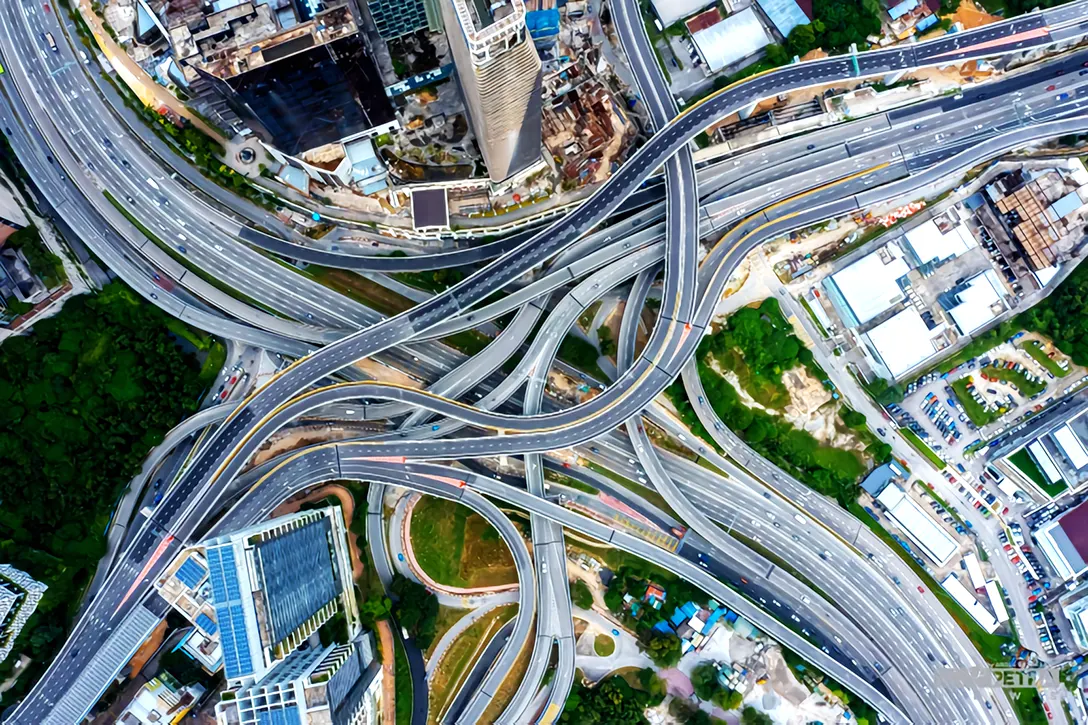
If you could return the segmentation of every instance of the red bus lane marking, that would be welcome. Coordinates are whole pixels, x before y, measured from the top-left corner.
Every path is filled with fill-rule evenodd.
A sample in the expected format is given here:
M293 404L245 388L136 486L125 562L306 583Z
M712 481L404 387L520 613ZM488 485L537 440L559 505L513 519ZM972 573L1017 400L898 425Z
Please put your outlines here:
M160 543L131 586L119 603L114 612L114 616L138 587L153 566L169 546L174 540L173 535L167 535Z

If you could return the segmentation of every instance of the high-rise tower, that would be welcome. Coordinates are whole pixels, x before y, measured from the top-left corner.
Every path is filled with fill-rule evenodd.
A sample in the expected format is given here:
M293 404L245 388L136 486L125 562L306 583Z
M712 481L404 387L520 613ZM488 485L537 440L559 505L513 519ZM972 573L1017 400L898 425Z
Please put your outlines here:
M497 0L489 4L484 0L441 0L443 18L468 114L491 179L501 181L527 168L539 159L541 154L541 62L526 26L523 0Z

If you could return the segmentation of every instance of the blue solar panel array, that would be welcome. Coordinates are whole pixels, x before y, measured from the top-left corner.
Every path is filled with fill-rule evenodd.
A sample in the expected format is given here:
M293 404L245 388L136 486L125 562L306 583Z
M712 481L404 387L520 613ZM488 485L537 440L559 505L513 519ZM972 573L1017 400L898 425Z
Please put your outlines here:
M174 576L183 584L190 589L195 589L207 573L206 569L192 557L188 557L185 561L179 568Z
M787 37L796 26L810 23L804 12L795 0L757 0L759 6L777 30L783 37Z
M339 595L337 568L330 551L329 537L331 525L328 518L322 518L257 545L256 550L261 588L265 596L273 643L280 643L323 607Z
M215 634L218 628L216 622L211 619L210 617L203 613L201 613L196 618L195 623L198 627L210 636Z
M224 655L224 668L227 678L241 677L253 673L253 667L245 625L243 609L240 602L240 587L238 582L233 549L229 547L210 548L206 551L212 588L213 599L221 635L220 639Z
M271 710L265 710L258 713L258 721L260 725L301 725L300 719L297 706L292 705Z

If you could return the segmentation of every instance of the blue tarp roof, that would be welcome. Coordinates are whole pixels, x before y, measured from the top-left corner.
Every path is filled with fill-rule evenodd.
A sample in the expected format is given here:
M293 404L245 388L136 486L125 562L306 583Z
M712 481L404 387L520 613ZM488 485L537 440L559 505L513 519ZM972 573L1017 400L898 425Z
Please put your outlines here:
M544 10L530 11L525 14L525 23L533 39L557 35L559 31L560 17L558 9L546 9Z
M785 38L796 26L810 23L809 19L795 0L757 0L758 5L780 34Z
M921 32L938 23L938 16L935 14L931 14L921 19L915 26L916 32Z
M665 620L660 620L654 625L653 630L658 632L667 634L672 632L672 629L669 625Z
M700 609L698 605L693 602L689 601L679 609L684 613L686 618L689 619L697 613Z

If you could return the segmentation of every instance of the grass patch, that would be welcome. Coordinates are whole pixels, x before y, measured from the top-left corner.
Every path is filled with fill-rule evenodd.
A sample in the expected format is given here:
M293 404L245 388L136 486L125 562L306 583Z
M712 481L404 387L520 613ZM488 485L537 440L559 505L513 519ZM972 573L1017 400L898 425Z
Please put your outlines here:
M974 399L968 390L970 376L965 376L952 382L951 385L965 413L974 424L980 428L994 421L1000 416L999 409L988 411Z
M1008 695L1021 725L1047 725L1050 721L1043 709L1043 704L1039 692L1033 688L1016 689Z
M1058 378L1068 375L1069 369L1061 367L1056 360L1049 357L1037 340L1027 340L1020 348L1035 360L1049 372ZM1063 354L1062 359L1067 360ZM1056 354L1060 354L1056 350Z
M608 379L597 363L599 352L593 344L576 335L567 335L559 346L557 358L598 380L603 381Z
M302 273L329 288L353 299L387 316L395 316L413 307L415 303L406 297L367 278L350 271L313 265L309 265Z
M938 599L986 660L992 664L1007 663L1008 659L1001 651L1002 645L1016 641L1012 638L988 633L977 624L967 613L893 538L888 531L862 509L855 501L849 508L850 512L872 530L876 535L887 543L919 577L927 587Z
M1008 461L1021 471L1028 478L1051 497L1055 497L1065 490L1068 485L1063 481L1051 483L1029 454L1025 447L1008 457Z
M651 486L638 483L591 461L587 461L585 465L592 470L612 480L668 514L677 520L681 520L665 499Z
M517 611L517 604L509 604L497 608L483 617L465 630L450 646L438 667L429 679L430 701L430 712L437 721L445 711L455 695L463 679L469 672L478 655L482 652L488 640L498 632L505 623L514 617Z
M410 668L401 638L394 632L394 678L396 725L411 725L413 706L413 683Z
M434 654L434 649L443 635L463 617L467 615L465 610L440 605L436 619L434 640L424 653L427 660Z
M828 333L814 313L808 301L803 296L799 296L797 299L801 305L807 312L812 322L823 338L828 338Z
M592 495L596 495L599 490L578 479L568 476L549 468L544 468L544 480L548 481Z
M200 381L206 388L212 384L225 364L226 358L226 348L221 342L215 341L212 347L208 352L202 364L199 376Z
M535 626L530 632L525 646L512 667L502 681L489 704L481 716L481 722L488 723L496 722L501 714L512 700L525 675L528 670L532 657L535 639Z
M492 342L492 338L477 330L465 330L440 339L442 342L450 346L471 357L478 354Z
M914 448L926 458L939 470L943 470L947 464L920 438L912 431L902 427L899 432Z
M593 320L602 303L600 300L598 300L585 309L579 317L577 321L578 326L585 332L589 331Z
M511 553L496 529L482 517L465 506L434 497L424 497L414 508L410 526L410 536L417 561L424 571L436 581L449 586L466 587L488 586L517 583L516 568Z
M765 408L781 412L790 404L791 397L781 378L781 373L777 376L760 375L755 373L746 363L742 354L734 347L714 356L723 369L732 371L736 376L741 387L758 403Z
M615 641L611 636L604 634L598 634L595 639L594 644L594 650L597 655L601 657L607 657L612 655L615 650Z
M1017 390L1022 396L1030 398L1046 390L1046 384L1042 382L1035 382L1031 380L1022 372L1011 369L990 365L979 369L979 374L990 381L1001 381L1016 386Z

